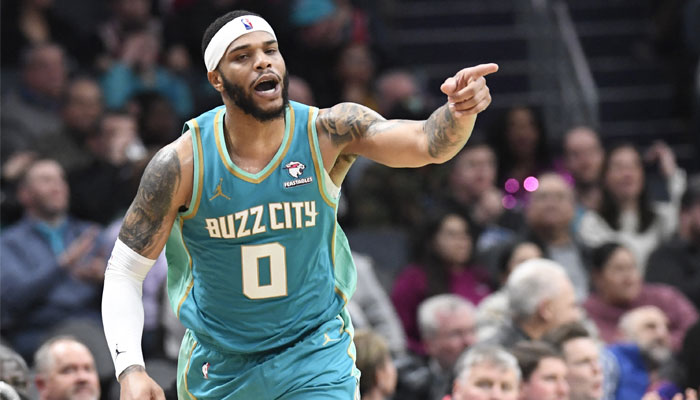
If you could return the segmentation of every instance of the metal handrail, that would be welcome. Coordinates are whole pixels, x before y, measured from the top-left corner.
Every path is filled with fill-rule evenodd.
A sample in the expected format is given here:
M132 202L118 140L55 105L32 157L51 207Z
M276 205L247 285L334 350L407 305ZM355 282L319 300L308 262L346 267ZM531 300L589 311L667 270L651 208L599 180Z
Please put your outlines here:
M575 30L573 22L566 3L562 1L556 1L552 5L567 53L572 62L577 82L584 96L585 118L591 125L598 125L599 121L598 107L599 101L598 90L589 65L588 61L585 56L581 43Z
M574 125L587 125L597 128L599 124L598 106L599 102L597 87L566 4L563 0L531 0L519 2L521 21L529 37L529 51L530 79L534 90L532 96L534 101L542 106L546 124L553 137L561 136L564 131Z

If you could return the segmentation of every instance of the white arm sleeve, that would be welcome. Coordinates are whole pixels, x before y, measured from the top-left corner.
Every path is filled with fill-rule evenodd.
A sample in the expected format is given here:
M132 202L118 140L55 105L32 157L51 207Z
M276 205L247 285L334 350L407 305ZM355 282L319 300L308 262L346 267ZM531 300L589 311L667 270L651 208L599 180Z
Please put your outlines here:
M141 341L144 322L144 312L142 300L142 293L143 281L156 260L149 259L138 254L121 241L117 239L106 269L102 303L102 315L104 331L114 364L117 378L128 367L132 365L140 365L145 367L141 345Z

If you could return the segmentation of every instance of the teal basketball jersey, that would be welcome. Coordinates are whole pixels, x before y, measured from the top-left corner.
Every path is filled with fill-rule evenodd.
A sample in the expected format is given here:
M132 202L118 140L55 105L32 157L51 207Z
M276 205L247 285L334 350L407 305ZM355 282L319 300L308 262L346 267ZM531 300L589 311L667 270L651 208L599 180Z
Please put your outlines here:
M285 135L277 153L264 169L254 175L242 170L231 161L224 136L223 123L226 110L223 106L213 109L186 123L183 130L191 133L194 158L193 196L187 211L178 214L166 247L168 262L168 289L172 308L183 324L203 343L228 353L247 354L279 350L294 343L326 322L335 318L343 319L343 329L352 335L352 327L344 307L355 288L356 274L346 237L337 223L336 210L340 193L324 169L315 126L318 109L291 101L285 112Z

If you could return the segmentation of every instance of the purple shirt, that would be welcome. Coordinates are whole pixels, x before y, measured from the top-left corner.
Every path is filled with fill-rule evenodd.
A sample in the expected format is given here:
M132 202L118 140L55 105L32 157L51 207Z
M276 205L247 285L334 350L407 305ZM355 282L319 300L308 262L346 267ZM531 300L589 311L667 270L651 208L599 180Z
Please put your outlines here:
M413 263L404 268L395 281L391 295L392 301L401 321L407 336L409 349L419 354L425 354L420 338L417 321L417 310L420 303L427 298L428 282L426 271L420 266ZM449 279L449 293L460 295L476 305L491 292L487 284L487 277L483 269L473 266L468 266L458 271L451 271Z
M637 299L625 306L620 306L607 304L595 292L590 295L583 305L591 319L596 323L602 339L609 343L613 343L621 339L617 326L620 318L626 312L641 306L653 305L662 310L668 318L673 350L680 350L685 333L698 319L698 314L693 305L683 294L673 287L662 284L652 284L644 283Z

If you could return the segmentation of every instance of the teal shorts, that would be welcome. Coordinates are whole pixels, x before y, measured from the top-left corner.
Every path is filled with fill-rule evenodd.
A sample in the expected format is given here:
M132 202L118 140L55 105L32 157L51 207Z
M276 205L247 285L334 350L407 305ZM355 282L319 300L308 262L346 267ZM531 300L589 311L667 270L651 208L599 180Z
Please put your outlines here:
M201 343L191 331L187 329L179 354L177 387L179 399L214 399L218 400L251 399L259 400L276 399L292 400L301 399L331 399L346 400L359 399L359 373L354 363L355 350L351 335L343 329L343 320L339 317L323 324L319 328L280 352L261 355L250 355L228 354Z

